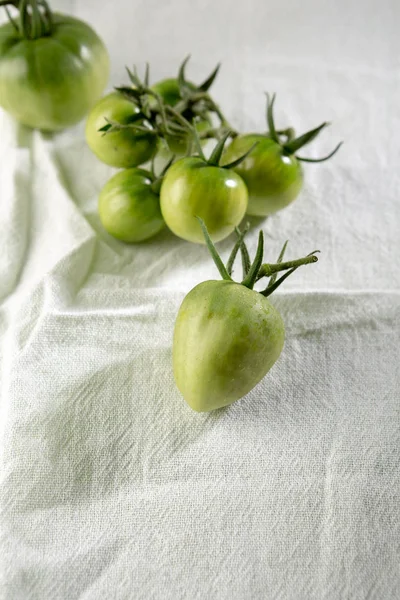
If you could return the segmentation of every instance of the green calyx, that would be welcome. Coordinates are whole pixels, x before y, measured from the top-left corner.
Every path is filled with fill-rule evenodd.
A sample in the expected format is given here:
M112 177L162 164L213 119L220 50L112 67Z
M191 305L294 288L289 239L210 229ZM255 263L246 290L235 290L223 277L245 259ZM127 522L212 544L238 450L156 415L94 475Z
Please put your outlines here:
M191 55L188 55L184 60L179 68L177 81L179 86L181 100L174 106L174 110L183 115L191 123L196 116L206 120L209 113L214 113L218 118L220 122L220 126L209 137L222 137L228 129L232 138L237 134L230 125L221 110L219 106L210 95L209 91L217 76L221 65L219 63L209 76L199 85L194 85L186 79L186 67Z
M139 77L136 67L132 71L127 69L130 85L116 87L115 90L133 103L138 110L129 124L122 124L109 121L100 131L110 133L127 127L137 132L152 132L159 137L165 140L167 144L170 137L185 140L192 135L190 124L202 121L210 123L210 127L200 133L202 139L213 138L222 139L228 131L231 138L238 134L229 125L221 110L209 94L209 90L219 71L220 65L199 85L194 85L186 79L185 68L190 57L188 56L180 66L177 79L180 99L173 107L167 103L155 90L150 87L149 67L147 63L143 80ZM210 116L213 112L220 121L219 126L214 127L210 121Z
M221 66L220 62L202 84L196 86L191 83L187 81L185 73L186 66L190 58L189 54L180 65L177 78L180 90L180 94L182 99L195 99L196 93L201 95L207 92L210 88L215 80ZM200 97L203 99L203 96Z
M334 156L344 142L340 142L328 155L321 158L313 158L301 157L296 154L299 149L313 141L319 134L329 123L325 122L319 126L297 137L294 136L294 130L291 128L280 131L276 130L273 113L274 102L276 98L276 94L272 94L272 98L266 93L267 99L267 114L266 114L269 131L269 135L276 143L280 144L285 154L290 155L296 155L296 157L299 161L316 163L323 162ZM287 138L282 141L281 136Z
M46 0L0 0L0 5L5 8L9 21L13 26L17 34L26 39L32 40L51 35L53 27L53 17L49 6ZM18 17L14 18L8 7L13 7L19 11Z
M136 109L129 122L124 124L108 120L106 124L99 130L105 134L110 133L124 129L129 129L135 133L140 134L152 134L167 141L169 136L185 139L188 135L188 124L184 118L165 103L159 95L155 91L150 88L150 79L149 66L147 63L145 73L143 80L139 77L136 67L132 70L126 68L131 85L116 87L115 90L132 103Z
M206 158L202 148L199 136L195 126L193 126L190 131L193 137L193 141L198 154L203 161L210 166L214 166L226 169L232 169L242 163L253 150L257 146L258 142L254 143L247 152L237 159L225 165L220 165L220 161L222 156L225 145L232 132L228 130L224 135L217 143L208 159Z
M269 296L296 270L303 265L314 263L318 261L316 254L318 250L314 251L302 258L283 262L284 255L287 247L288 242L286 241L280 253L276 263L262 263L264 247L264 239L262 230L259 234L258 244L254 260L251 262L244 238L249 228L248 223L242 232L239 228L236 228L237 240L225 266L210 237L206 226L203 220L197 217L202 229L207 246L222 278L228 281L234 281L231 276L235 260L240 248L241 252L243 271L243 279L241 284L249 289L253 289L256 282L265 277L269 278L268 284L265 289L260 292L263 296ZM287 271L278 280L277 274L282 271Z

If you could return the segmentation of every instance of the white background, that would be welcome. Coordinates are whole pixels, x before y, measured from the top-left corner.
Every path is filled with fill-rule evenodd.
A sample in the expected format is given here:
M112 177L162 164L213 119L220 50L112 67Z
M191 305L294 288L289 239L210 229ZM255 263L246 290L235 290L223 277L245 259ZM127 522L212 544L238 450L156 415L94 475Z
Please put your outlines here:
M287 238L289 258L320 248L319 263L299 270L274 297L286 323L287 341L280 360L261 384L233 407L207 415L193 414L174 387L171 369L171 337L178 304L195 283L218 276L205 248L183 242L166 232L144 245L126 246L108 237L100 227L96 205L99 191L113 171L93 158L84 141L84 123L55 137L29 132L0 112L0 374L1 378L0 597L7 599L238 599L389 599L400 597L399 553L399 468L400 210L399 206L400 112L400 5L393 0L374 1L198 2L94 2L53 2L51 6L88 20L107 43L113 66L108 89L126 81L124 66L151 64L152 81L174 74L185 55L192 53L187 75L200 82L220 60L223 64L214 92L233 124L243 131L264 130L265 91L277 92L276 113L278 126L293 125L300 133L328 119L333 124L307 150L308 155L327 153L341 138L346 142L331 162L305 166L305 187L297 202L271 219L256 222L248 240L254 252L258 226L266 233L266 257L273 261ZM225 257L232 243L230 238L218 246Z

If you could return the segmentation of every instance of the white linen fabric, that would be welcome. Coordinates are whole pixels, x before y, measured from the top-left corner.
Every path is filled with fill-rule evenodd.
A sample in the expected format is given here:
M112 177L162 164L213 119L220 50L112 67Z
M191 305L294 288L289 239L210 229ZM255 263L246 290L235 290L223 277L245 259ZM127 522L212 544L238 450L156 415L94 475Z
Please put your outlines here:
M214 91L232 122L246 132L264 127L264 90L277 91L276 113L279 126L294 125L299 132L329 119L334 125L307 149L310 156L328 152L342 137L346 143L332 162L305 166L305 189L294 205L265 221L253 219L248 241L253 254L260 226L266 234L266 256L273 262L286 238L290 240L287 256L295 258L319 247L320 262L298 270L272 298L286 322L287 338L282 356L265 379L245 398L224 410L198 415L187 406L173 384L171 346L174 321L181 300L195 284L218 275L205 247L185 243L166 231L145 244L128 246L113 240L102 230L97 213L98 191L114 171L99 162L84 144L84 123L55 136L30 131L0 112L0 598L5 600L194 599L387 600L400 598L400 472L400 275L399 142L400 104L400 4L394 0L275 2L256 0L236 4L227 0L191 3L182 0L104 3L53 1L53 6L89 21L107 42L113 63L110 86L125 82L124 65L151 63L153 80L172 75L185 54L193 53L188 73L195 82L206 76L220 59L224 64ZM233 238L217 245L226 258Z

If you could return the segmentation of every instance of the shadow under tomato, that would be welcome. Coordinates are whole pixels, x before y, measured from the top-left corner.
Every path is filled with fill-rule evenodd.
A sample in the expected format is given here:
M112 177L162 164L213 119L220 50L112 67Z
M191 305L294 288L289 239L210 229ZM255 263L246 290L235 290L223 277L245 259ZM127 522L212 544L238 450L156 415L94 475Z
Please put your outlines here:
M248 222L250 226L250 230L255 228L260 229L264 229L265 226L268 219L268 217L261 216L256 216L248 215L246 214L243 219L239 227L242 229Z

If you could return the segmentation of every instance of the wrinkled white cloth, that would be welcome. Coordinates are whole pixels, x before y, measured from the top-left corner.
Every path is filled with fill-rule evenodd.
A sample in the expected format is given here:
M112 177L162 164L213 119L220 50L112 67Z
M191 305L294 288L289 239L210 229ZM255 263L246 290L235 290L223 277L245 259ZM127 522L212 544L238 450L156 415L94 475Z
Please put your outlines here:
M299 133L327 119L334 124L302 154L317 156L344 138L345 145L331 162L305 166L305 190L292 206L266 221L253 219L248 241L254 254L259 226L266 234L266 258L275 260L285 239L290 239L287 255L294 258L320 248L320 262L298 270L272 298L286 322L287 338L284 351L269 375L245 398L226 409L209 414L196 414L185 404L174 385L171 367L171 341L175 315L185 294L198 282L218 275L206 248L180 241L166 231L147 243L128 247L110 238L101 228L96 207L99 190L114 171L96 160L84 143L84 123L54 137L27 130L0 112L0 600L124 600L177 599L388 600L400 598L399 542L400 538L400 277L399 140L400 104L399 35L400 5L394 0L273 2L137 2L99 3L88 0L51 3L92 23L106 41L113 59L110 86L125 82L124 66L151 61L153 80L171 75L187 52L193 53L188 73L196 82L205 77L220 59L224 64L214 91L234 125L246 131L264 128L264 90L277 91L276 113L279 126L294 125ZM228 256L231 238L218 245L223 257Z

